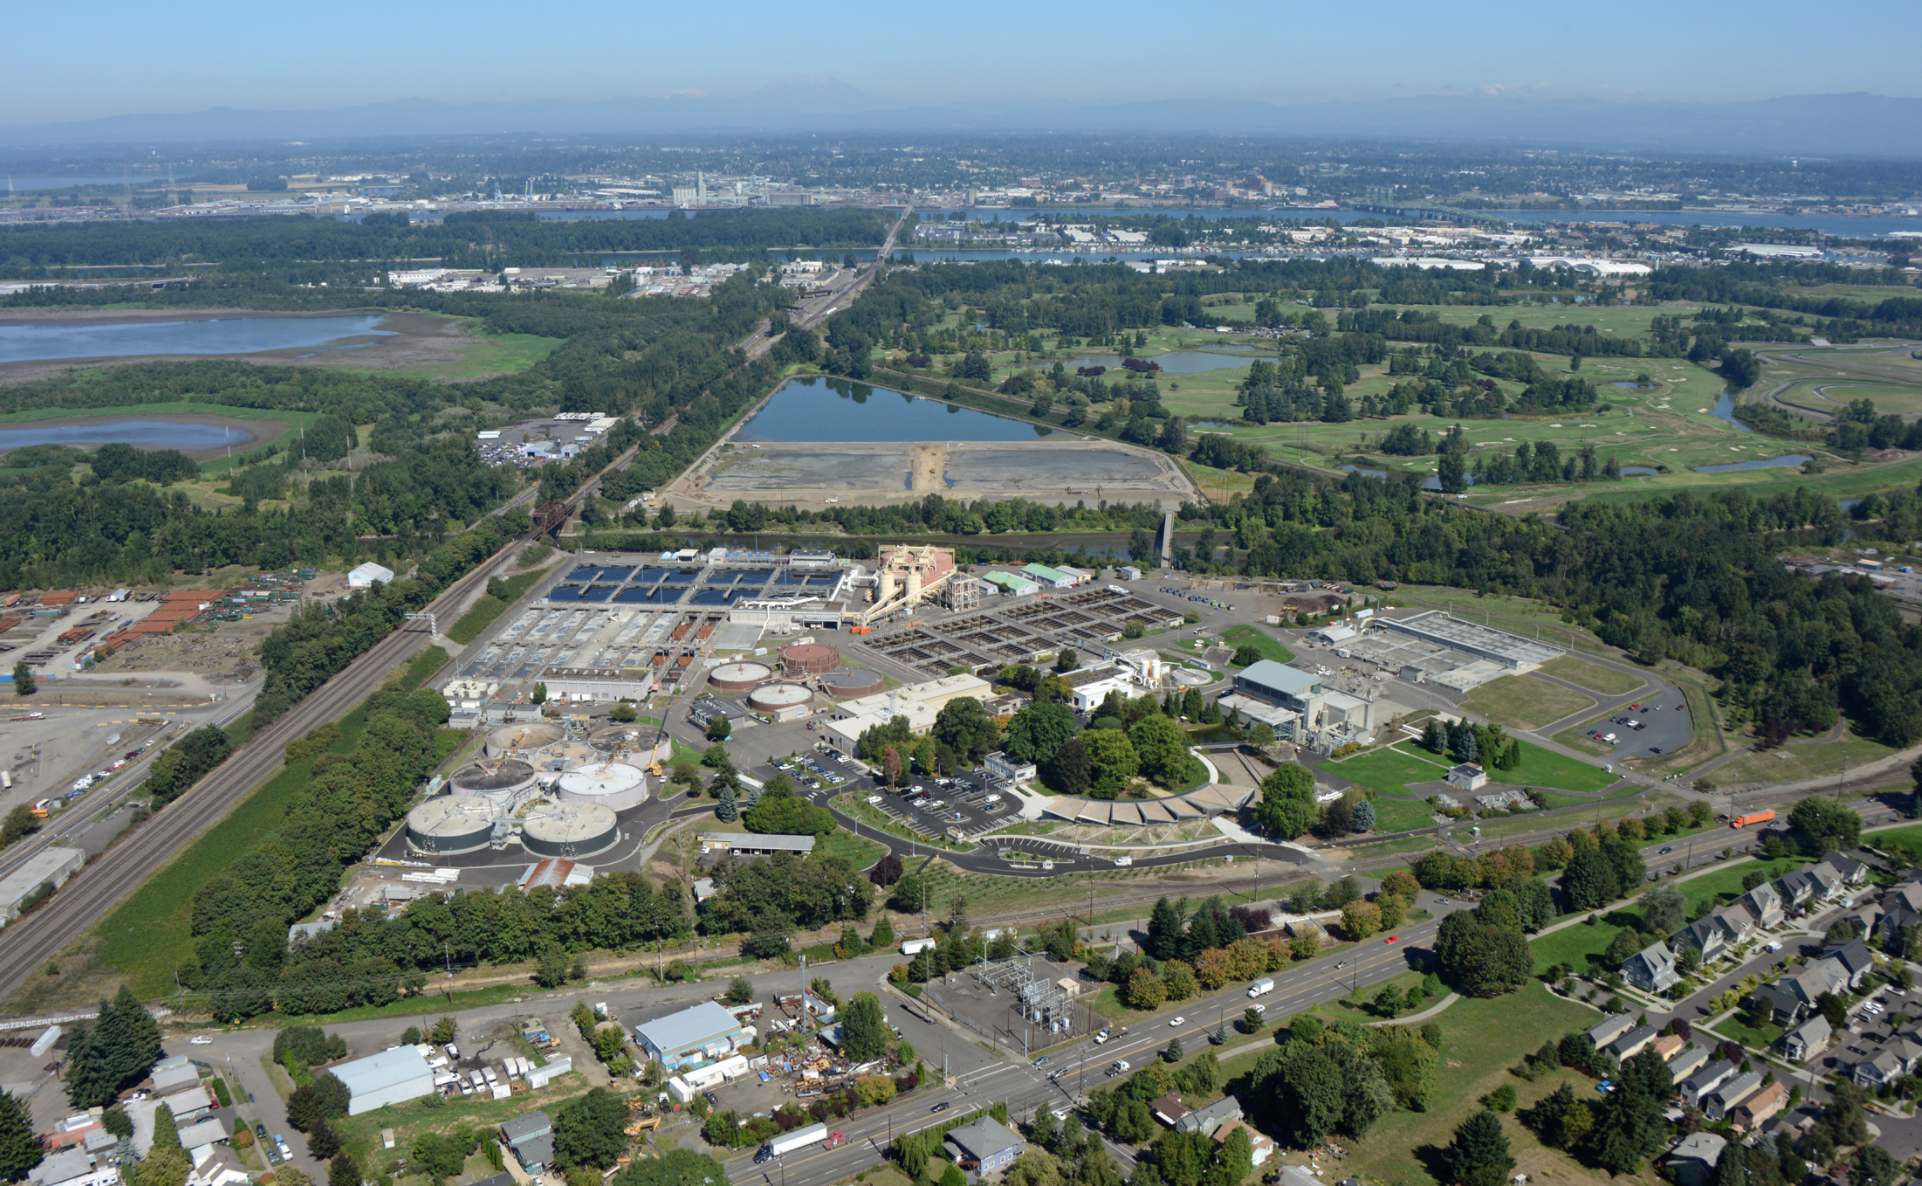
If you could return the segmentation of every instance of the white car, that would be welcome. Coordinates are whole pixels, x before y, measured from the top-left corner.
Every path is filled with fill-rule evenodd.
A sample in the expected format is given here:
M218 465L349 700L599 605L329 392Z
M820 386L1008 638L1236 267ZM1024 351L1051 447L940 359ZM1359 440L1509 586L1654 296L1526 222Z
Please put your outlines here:
M191 1045L211 1045L213 1040L210 1036L205 1035L197 1035L189 1039Z
M1179 1015L1171 1019L1169 1024L1171 1028L1176 1028L1185 1024L1185 1017Z

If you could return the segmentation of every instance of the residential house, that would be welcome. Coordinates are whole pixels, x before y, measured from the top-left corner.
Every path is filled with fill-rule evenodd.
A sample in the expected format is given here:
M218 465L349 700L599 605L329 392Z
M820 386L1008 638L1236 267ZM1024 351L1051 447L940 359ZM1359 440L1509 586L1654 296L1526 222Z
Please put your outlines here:
M1892 1038L1874 1055L1869 1059L1856 1063L1850 1075L1858 1085L1870 1090L1876 1090L1914 1072L1918 1061L1922 1059L1922 1047L1906 1037L1898 1035Z
M188 1186L249 1186L253 1178L232 1148L224 1145L204 1145L195 1151L194 1166L188 1177Z
M1704 964L1712 963L1728 951L1732 936L1717 917L1712 914L1689 925L1671 937L1676 946L1693 948L1699 953Z
M1786 1106L1789 1092L1787 1085L1779 1079L1765 1085L1735 1107L1730 1113L1736 1126L1744 1132L1753 1131L1761 1124L1777 1114Z
M1689 1044L1668 1059L1666 1063L1672 1082L1680 1082L1704 1066L1709 1061L1709 1052L1701 1046Z
M1757 917L1738 901L1723 907L1713 912L1712 917L1716 918L1730 934L1730 943L1736 943L1748 938L1758 925Z
M1219 1144L1224 1144L1230 1135L1237 1130L1245 1131L1250 1139L1253 1154L1252 1163L1257 1169L1271 1159L1277 1150L1276 1141L1239 1119L1224 1122L1215 1132L1212 1138Z
M1665 942L1658 941L1624 961L1620 971L1631 985L1650 993L1665 993L1679 981L1680 975L1674 955Z
M1242 1119L1243 1113L1238 1100L1231 1094L1220 1100L1193 1111L1176 1123L1176 1131L1199 1131L1210 1136L1229 1120Z
M1912 913L1922 914L1922 882L1911 880L1885 890L1882 896L1884 908L1893 909L1898 903Z
M1784 875L1771 884L1782 902L1786 911L1792 914L1805 913L1816 899L1820 887L1818 881L1802 869Z
M1678 1085L1677 1090L1686 1105L1699 1107L1704 1099L1735 1075L1738 1069L1736 1064L1726 1059L1718 1059L1698 1071L1688 1079Z
M1847 886L1851 887L1863 885L1868 876L1869 868L1865 863L1837 852L1830 852L1824 854L1817 867L1827 866L1835 871Z
M1833 1036L1832 1028L1826 1017L1817 1013L1783 1035L1780 1041L1784 1053L1791 1059L1797 1061L1806 1061L1819 1055L1829 1047Z
M988 1115L977 1120L950 1130L946 1135L945 1146L955 1164L984 1176L1005 1169L1017 1160L1024 1146L1024 1140Z
M523 1168L531 1174L540 1172L553 1162L554 1142L551 1118L543 1111L535 1111L504 1122L500 1127L501 1140L513 1152Z
M1782 978L1777 986L1792 994L1809 1010L1814 1009L1817 999L1824 993L1834 992L1847 972L1840 963L1829 961L1818 961Z
M1670 1154L1669 1168L1678 1186L1706 1186L1716 1180L1716 1167L1727 1143L1723 1137L1709 1132L1697 1132L1682 1140Z
M1884 943L1885 949L1899 950L1910 928L1922 924L1922 912L1908 906L1904 900L1890 900L1885 897L1884 912L1876 921L1872 934Z
M1719 1088L1702 1099L1700 1106L1710 1120L1720 1120L1733 1108L1760 1088L1764 1075L1759 1071L1752 1071L1732 1078Z
M1791 991L1777 984L1764 984L1759 987L1750 999L1766 1002L1770 1009L1773 1021L1778 1025L1787 1026L1793 1025L1805 1015L1810 1006Z
M1762 928L1772 928L1781 924L1786 918L1786 911L1780 895L1773 886L1765 883L1745 893L1738 901Z
M1149 1102L1149 1107L1153 1115L1170 1129L1175 1128L1180 1120L1190 1114L1194 1110L1187 1107L1182 1100L1178 1091L1172 1091L1165 1095Z
M97 1165L79 1148L70 1147L47 1155L25 1175L29 1186L115 1186L120 1180L118 1167L103 1162Z
M1822 962L1836 961L1846 970L1846 984L1851 991L1860 991L1862 984L1874 967L1874 957L1865 942L1858 938L1825 950L1822 954Z
M1619 1062L1625 1062L1651 1044L1659 1036L1659 1032L1654 1026L1642 1025L1631 1029L1604 1048L1604 1052L1610 1054Z
M1587 1029L1585 1033L1595 1045L1597 1049L1602 1049L1633 1028L1635 1024L1634 1020L1626 1014L1615 1014L1607 1017Z
M1667 1062L1687 1045L1686 1040L1678 1034L1670 1034L1658 1038L1651 1047L1657 1055Z

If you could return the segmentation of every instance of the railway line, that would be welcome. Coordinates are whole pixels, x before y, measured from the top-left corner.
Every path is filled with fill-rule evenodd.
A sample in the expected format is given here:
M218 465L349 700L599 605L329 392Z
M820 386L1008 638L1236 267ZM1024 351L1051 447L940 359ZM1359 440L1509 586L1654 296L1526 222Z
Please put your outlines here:
M406 622L375 644L255 736L206 777L69 880L41 908L0 931L0 995L10 994L202 833L215 824L283 766L286 743L349 712L434 635L416 622ZM504 563L541 534L536 531L514 540L445 589L423 610L449 622L468 598ZM602 476L634 455L630 448L561 504L576 513L588 491L596 489Z

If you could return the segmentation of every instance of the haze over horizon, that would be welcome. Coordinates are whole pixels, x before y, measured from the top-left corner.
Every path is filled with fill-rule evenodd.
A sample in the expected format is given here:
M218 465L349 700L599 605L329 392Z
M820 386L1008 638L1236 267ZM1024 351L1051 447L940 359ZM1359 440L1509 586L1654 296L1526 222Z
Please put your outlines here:
M572 103L677 97L687 103L749 99L772 83L827 77L836 102L894 108L992 104L1111 105L1183 99L1296 104L1441 95L1734 103L1790 96L1865 92L1899 98L1922 97L1909 48L1922 32L1922 6L1878 2L1853 7L1851 25L1865 33L1843 54L1806 55L1807 8L1773 0L1746 7L1736 21L1724 10L1632 0L1591 24L1543 24L1539 8L1501 0L1466 17L1458 10L1403 3L1367 12L1306 6L1290 11L1244 4L1202 14L1136 4L1035 7L993 3L960 9L919 9L854 0L830 12L748 0L725 9L623 6L590 0L543 19L496 0L450 9L379 5L353 0L319 9L217 4L188 9L105 0L87 12L82 83L73 53L17 54L0 82L0 121L15 127L213 110L307 112L416 99L449 104ZM74 41L71 13L55 6L27 6L9 19L15 45L51 47Z

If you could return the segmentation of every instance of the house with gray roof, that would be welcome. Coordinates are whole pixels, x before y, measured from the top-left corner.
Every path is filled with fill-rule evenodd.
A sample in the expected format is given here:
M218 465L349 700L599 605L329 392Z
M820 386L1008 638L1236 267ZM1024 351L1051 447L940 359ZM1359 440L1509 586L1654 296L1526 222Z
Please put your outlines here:
M1826 866L1835 871L1847 886L1859 886L1866 881L1869 868L1864 862L1837 852L1830 852L1824 854L1817 867Z
M1821 994L1835 991L1845 975L1845 970L1838 962L1829 967L1823 966L1830 961L1819 961L1782 978L1778 983L1779 987L1791 993L1808 1009L1813 1009Z
M1630 1029L1604 1048L1604 1052L1612 1056L1619 1062L1625 1062L1648 1046L1659 1036L1659 1032L1654 1026L1642 1025Z
M1786 919L1786 912L1780 895L1772 885L1764 883L1745 893L1738 901L1762 928L1772 928L1781 924Z
M1863 982L1874 967L1874 956L1864 941L1858 938L1825 950L1822 954L1822 962L1834 961L1846 971L1846 984L1851 991L1860 991Z
M1716 1180L1716 1167L1727 1143L1723 1137L1709 1132L1697 1132L1683 1139L1670 1154L1668 1164L1672 1174L1679 1186L1706 1186Z
M1738 1068L1736 1064L1726 1059L1717 1059L1697 1072L1678 1086L1677 1090L1687 1105L1699 1107L1705 1097L1716 1090L1736 1074Z
M1625 979L1632 985L1652 993L1664 993L1679 982L1680 975L1674 955L1665 942L1658 941L1632 956L1622 964L1621 971Z
M972 1168L983 1176L1009 1167L1020 1155L1025 1141L989 1116L982 1116L977 1120L950 1130L946 1135L944 1145L955 1164L965 1169Z
M1587 1029L1585 1033L1595 1045L1597 1049L1602 1049L1633 1028L1635 1024L1634 1020L1626 1014L1616 1014L1607 1017Z
M1666 1064L1673 1083L1682 1081L1705 1065L1709 1058L1709 1053L1701 1046L1690 1044L1685 1046L1667 1059Z
M1829 1047L1833 1033L1831 1025L1823 1015L1817 1013L1783 1035L1780 1044L1785 1054L1792 1060L1805 1061L1820 1054Z
M1699 953L1704 964L1712 963L1727 952L1732 936L1715 915L1709 915L1688 925L1671 937L1676 947L1687 947L1695 949Z
M1739 942L1746 938L1756 929L1758 922L1755 916L1738 901L1722 907L1713 912L1712 917L1718 919L1731 936L1731 942Z
M1764 1077L1762 1072L1753 1071L1734 1077L1704 1098L1701 1105L1705 1114L1712 1120L1720 1120L1732 1109L1760 1088Z
M1177 1132L1199 1131L1211 1137L1217 1129L1231 1119L1243 1119L1243 1113L1238 1100L1230 1094L1220 1100L1193 1111L1179 1120L1175 1126Z
M1792 992L1778 984L1762 984L1752 995L1750 1001L1759 1000L1768 1005L1773 1023L1784 1026L1793 1025L1807 1013L1810 1006Z
M1889 901L1885 899L1884 911L1877 920L1871 933L1883 941L1885 946L1902 944L1910 927L1922 925L1922 911L1910 908L1904 900Z
M1918 1062L1922 1057L1922 1047L1907 1037L1898 1035L1892 1038L1868 1059L1855 1064L1849 1075L1862 1088L1876 1090L1914 1072Z

